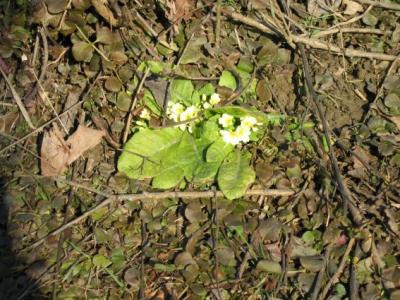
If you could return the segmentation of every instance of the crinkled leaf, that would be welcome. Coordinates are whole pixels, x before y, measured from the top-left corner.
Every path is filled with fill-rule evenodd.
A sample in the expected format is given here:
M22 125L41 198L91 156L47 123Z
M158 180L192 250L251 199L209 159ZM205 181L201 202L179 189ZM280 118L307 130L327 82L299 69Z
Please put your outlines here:
M97 30L96 37L97 41L101 43L110 45L113 44L114 40L114 33L107 27L101 27Z
M46 0L45 3L46 1L48 11L53 14L57 14L62 12L66 9L69 2L68 0Z
M205 56L204 55L200 49L201 46L207 43L207 37L205 36L200 36L200 37L194 40L189 43L187 48L184 52L182 56L180 61L182 65L185 64L195 63Z
M188 106L192 104L192 96L194 89L194 87L192 81L188 80L179 79L175 79L172 83L170 88L171 94L171 100L172 102L176 102L183 103Z
M221 86L229 88L233 90L236 90L237 86L236 78L235 77L230 71L224 70L221 75L220 78L219 83L218 81L219 86Z
M204 162L200 164L196 170L193 178L193 182L198 183L205 183L214 181L216 175L221 164L221 162L210 162L212 163L206 162Z
M206 154L206 158L207 162L222 162L229 153L233 151L234 148L232 144L224 142L223 138L219 138L212 144L211 144L207 150Z
M300 257L300 262L303 267L307 270L311 272L316 272L320 271L323 267L324 263L324 261L323 257L319 256L302 256L304 257Z
M262 260L258 262L256 268L257 270L265 272L270 273L280 274L282 271L281 265L277 262L269 260Z
M228 155L223 162L218 172L217 178L219 187L225 196L230 200L242 197L245 193L248 187L255 179L255 173L253 169L249 166L251 156L249 152L242 152L238 150L235 150Z
M128 61L128 57L126 56L124 52L120 51L114 51L110 53L109 58L112 61L120 65L124 64Z
M146 90L145 88L144 93L142 100L144 102L145 106L149 108L155 115L160 116L162 111L155 98L152 93L147 88Z
M151 185L155 188L166 189L174 187L184 178L184 170L182 166L179 161L179 158L176 157L176 153L179 147L179 143L170 148L168 152L163 158L161 162L160 173L156 176L154 178Z
M219 116L217 115L210 118L206 121L201 123L197 126L194 128L193 133L196 138L200 138L204 140L209 142L209 145L220 137L219 131L220 129L218 124L217 123Z
M93 260L92 260L94 265L101 268L104 268L112 264L112 263L109 259L104 256L100 254L96 254L93 258Z
M119 110L127 112L128 111L129 111L131 105L132 99L131 95L130 97L126 92L122 92L122 91L118 93L117 100L116 104Z
M83 61L88 62L90 61L93 55L93 49L91 45L87 43L82 41L79 41L75 43L72 48L72 53L76 61Z
M169 151L170 148L179 143L182 138L182 131L177 128L166 128L157 130L147 129L143 129L138 132L127 142L121 155L118 160L118 170L124 173L130 178L137 179L151 178L159 174L161 165L161 159L165 153Z
M197 167L202 161L202 154L204 147L200 141L196 141L190 134L185 131L182 135L181 141L168 151L161 161L161 172L154 179L152 183L153 187L165 189L174 187L185 177L189 180L191 180Z
M203 85L198 91L200 95L205 95L209 96L213 94L214 92L215 94L215 87L210 83L206 83L208 84Z
M108 77L105 83L105 88L110 91L113 92L117 92L122 88L122 84L118 78L116 77Z

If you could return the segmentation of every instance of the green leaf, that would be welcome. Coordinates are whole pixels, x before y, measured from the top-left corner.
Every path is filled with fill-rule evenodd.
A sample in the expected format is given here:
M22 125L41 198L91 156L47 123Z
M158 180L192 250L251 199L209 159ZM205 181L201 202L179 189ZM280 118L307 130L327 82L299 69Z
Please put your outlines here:
M218 121L219 116L217 115L210 118L206 121L200 123L194 128L193 133L196 138L200 138L204 140L204 141L208 141L209 143L210 144L220 137L219 131L220 129L217 123Z
M98 254L94 256L92 261L94 265L101 268L105 268L113 263L110 260L104 256L100 254Z
M110 53L109 58L112 61L120 65L121 65L125 64L128 60L128 58L123 51L114 51Z
M264 271L264 272L280 274L282 271L281 265L277 262L269 260L262 260L257 263L256 269L260 271Z
M113 250L111 256L111 260L113 265L113 269L115 267L121 267L124 265L125 259L124 253L122 248L117 248Z
M238 149L228 155L223 162L218 172L217 178L219 187L223 193L227 198L231 200L242 197L245 193L248 187L255 179L255 173L253 169L249 166L251 156L249 152L245 152L241 153Z
M67 6L69 2L68 0L46 0L45 3L46 1L48 11L52 14L57 14L62 12L67 9Z
M200 140L195 140L190 134L184 131L180 143L171 148L162 159L161 164L161 173L155 177L152 183L152 187L165 189L175 187L185 176L188 180L192 180L195 171L200 163L202 163L202 155L204 147Z
M182 56L180 61L182 65L185 64L195 63L199 61L200 59L204 57L204 54L200 50L201 46L207 43L207 37L205 36L200 36L199 38L195 39L188 44L188 46L184 52Z
M233 90L236 90L237 86L236 79L234 75L231 72L224 70L221 75L220 78L218 85L221 86L229 88Z
M89 62L91 59L93 55L93 49L91 45L87 43L82 41L79 41L75 43L72 48L72 53L76 61L82 61Z
M96 37L97 42L110 45L114 42L115 39L114 34L108 27L102 27L97 30Z
M131 105L132 99L132 97L130 96L125 92L122 91L118 93L116 104L118 109L119 109L126 112L129 111Z
M182 131L177 128L164 128L159 130L145 129L141 130L134 135L126 144L123 152L119 158L117 166L119 171L124 173L129 177L133 179L140 179L151 178L159 174L161 165L162 156L170 150L170 148L179 143L182 138Z
M217 162L221 163L229 153L233 151L234 147L233 145L228 143L224 142L222 138L219 138L208 148L206 154L206 158L207 162Z
M193 182L198 183L206 183L214 181L217 173L221 164L221 162L204 162L199 165L194 174L193 181Z
M118 78L116 77L108 77L105 83L105 88L110 91L113 92L117 92L122 88L122 84Z
M155 115L160 116L162 111L156 100L153 95L152 92L147 89L144 89L144 94L142 100L146 107L147 106Z
M163 159L161 163L160 173L156 176L154 178L151 185L155 188L166 189L174 187L184 178L184 170L177 157L176 153L180 145L174 145L168 152Z
M171 68L171 65L163 62L155 61L145 61L141 63L138 68L138 71L143 72L144 72L146 68L150 68L150 72L154 74L157 74L161 73L164 69L167 69Z
M215 93L215 89L213 85L210 83L206 83L208 84L203 85L198 91L200 95L205 95L209 96Z
M186 106L190 106L192 103L192 95L194 91L194 87L192 82L190 80L176 79L172 81L171 88L171 101L176 103L177 102L185 104Z

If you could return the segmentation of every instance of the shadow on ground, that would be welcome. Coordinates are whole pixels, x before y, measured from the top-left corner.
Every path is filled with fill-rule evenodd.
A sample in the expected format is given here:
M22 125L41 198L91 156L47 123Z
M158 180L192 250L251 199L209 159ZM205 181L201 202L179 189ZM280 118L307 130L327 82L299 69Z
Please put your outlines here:
M9 214L12 204L13 199L7 192L7 181L4 177L0 177L0 299L14 300L15 299L48 299L40 293L34 279L28 274L34 270L34 263L30 265L20 258L19 254L13 251L13 240L10 236L9 232L13 226Z

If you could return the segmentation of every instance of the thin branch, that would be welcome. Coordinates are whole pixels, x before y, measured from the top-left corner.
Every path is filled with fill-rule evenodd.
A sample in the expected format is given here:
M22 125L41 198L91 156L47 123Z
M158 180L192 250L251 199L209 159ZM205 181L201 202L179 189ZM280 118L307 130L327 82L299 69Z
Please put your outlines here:
M370 52L352 49L347 48L343 49L337 46L326 43L316 39L299 36L293 35L292 34L291 38L293 42L297 43L301 43L315 49L324 50L328 51L336 55L343 55L347 57L359 57L372 59L376 59L386 61L394 61L396 58L396 56L382 53Z
M384 8L392 10L400 10L400 4L398 4L391 2L384 2L368 0L355 0L358 2L362 4L370 5L372 6Z
M317 276L314 284L313 291L311 295L311 300L316 300L318 297L319 291L320 291L323 280L327 265L329 257L330 254L332 249L332 245L330 243L325 250L324 259L323 265Z
M359 299L358 294L358 290L359 286L357 278L357 264L360 258L362 252L358 241L357 242L355 248L354 254L352 260L350 272L350 285L349 283L350 294L349 299L352 300L357 300Z
M218 50L220 45L221 27L221 0L217 0L216 14L216 18L215 35L215 43Z
M287 43L292 46L294 42L296 44L300 43L315 49L324 50L328 51L336 55L344 55L348 57L360 57L373 59L377 59L387 61L394 61L396 58L396 56L382 53L370 52L352 49L347 48L343 49L335 45L332 45L314 38L309 38L304 36L294 35L289 35L287 38L281 33L278 35L285 38ZM277 35L277 33L259 22L258 21L235 12L231 12L223 9L224 10L220 10L229 17L235 20L259 30L267 34Z
M171 198L201 198L222 197L225 195L220 191L198 191L182 192L167 191L163 192L156 192L152 193L148 192L144 192L139 194L118 194L114 195L101 192L99 194L108 196L109 197L85 212L80 216L72 220L48 234L23 250L24 251L35 248L44 243L47 238L57 235L74 225L85 219L98 210L113 203L118 203L122 201L139 201L145 199L154 199L152 200ZM260 195L276 197L279 196L290 196L294 194L294 191L281 189L268 189L264 190L250 190L246 192L245 196L251 196ZM62 182L66 180L56 178L54 179ZM75 187L84 188L81 184ZM99 193L88 187L88 190Z
M342 274L346 265L346 263L349 257L349 255L352 250L355 243L355 238L351 238L349 242L345 252L342 257L341 261L336 271L332 277L330 279L321 294L319 299L324 300L327 295L332 285L337 283L341 274Z
M6 82L8 86L9 87L14 99L18 106L25 120L29 126L30 128L35 129L35 127L32 122L28 113L20 97L17 92L14 88L11 82L8 77L5 73L1 67L0 66L0 71Z
M42 86L41 85L41 84L45 78L46 73L47 71L49 54L48 47L47 36L46 36L44 28L43 27L39 29L39 33L42 40L43 46L42 64L40 74L38 78L35 73L34 71L34 74L37 82L36 83L32 89L24 96L23 102L27 108L32 107L34 104L35 96L37 95L38 89L38 85ZM37 52L39 47L39 43L37 42L35 45L34 53L32 62L34 63L36 60ZM37 40L38 41L38 37Z
M130 124L132 120L132 114L136 106L138 100L138 96L142 89L145 81L148 76L149 72L150 72L150 68L146 68L146 69L141 80L135 93L135 95L130 108L129 111L125 128L122 141L125 143L127 139L130 129Z
M313 38L318 38L329 35L339 33L339 32L344 33L350 33L369 34L374 34L379 35L390 34L390 32L381 30L380 29L370 28L335 28L331 29L325 30L312 35Z

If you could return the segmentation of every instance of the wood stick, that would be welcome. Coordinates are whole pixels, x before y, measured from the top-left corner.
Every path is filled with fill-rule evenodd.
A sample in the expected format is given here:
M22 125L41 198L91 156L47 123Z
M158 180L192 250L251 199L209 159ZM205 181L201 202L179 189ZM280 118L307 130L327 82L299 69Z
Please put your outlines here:
M192 191L184 192L167 191L163 192L152 192L154 193L145 192L138 194L118 194L114 195L110 194L108 198L107 198L78 217L71 220L62 226L53 231L46 236L40 239L31 245L21 251L26 251L37 247L45 242L47 238L57 235L74 225L85 219L101 208L114 203L118 203L122 201L138 201L146 199L154 199L177 198L200 198L223 197L223 193L220 191ZM263 190L248 190L245 195L246 196L264 195L265 196L290 196L294 194L294 191L281 189L267 189ZM81 185L79 185L80 188L85 188ZM102 196L106 194L101 192ZM58 180L62 182L64 180Z
M7 84L10 89L14 99L18 106L25 120L29 126L30 128L35 129L35 127L31 121L30 117L20 97L17 92L14 88L11 82L8 77L5 73L1 67L0 66L0 71L5 80Z
M360 57L372 59L377 59L387 61L394 61L396 58L396 56L382 53L370 52L347 48L343 49L335 45L327 43L317 39L304 36L295 35L291 34L287 37L280 33L280 36L285 38L289 45L301 43L309 47L321 50L329 51L333 54L338 55L344 55L348 57ZM277 33L268 27L253 19L245 16L238 13L229 11L225 9L220 9L223 13L234 20L235 20L259 30L264 33L272 35L276 35Z

